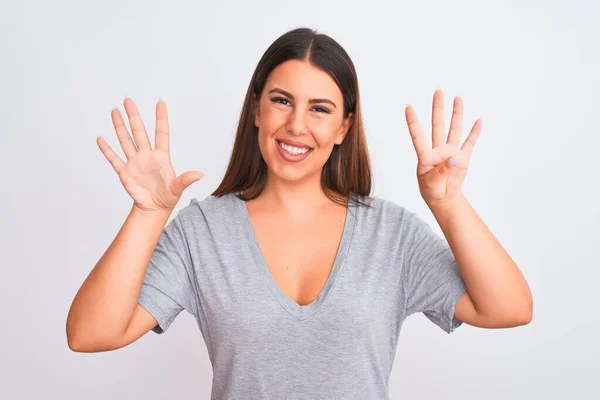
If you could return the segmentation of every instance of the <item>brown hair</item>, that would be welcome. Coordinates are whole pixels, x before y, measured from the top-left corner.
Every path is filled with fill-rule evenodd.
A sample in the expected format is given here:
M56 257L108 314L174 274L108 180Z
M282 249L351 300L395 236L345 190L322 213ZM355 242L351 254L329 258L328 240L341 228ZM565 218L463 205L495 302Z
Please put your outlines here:
M353 64L348 54L337 42L330 37L307 28L297 28L284 34L274 41L261 58L254 72L246 94L229 163L224 177L218 188L211 194L218 197L231 193L245 201L257 198L265 187L267 172L267 166L261 154L258 143L258 129L254 124L253 101L259 101L269 74L280 64L289 60L301 60L309 62L330 75L338 85L343 95L343 119L347 118L350 112L353 112L353 121L341 145L335 145L329 158L321 170L321 185L326 196L336 203L344 205L347 197L353 197L359 204L363 204L358 197L370 198L372 182L371 168L363 126L357 75Z

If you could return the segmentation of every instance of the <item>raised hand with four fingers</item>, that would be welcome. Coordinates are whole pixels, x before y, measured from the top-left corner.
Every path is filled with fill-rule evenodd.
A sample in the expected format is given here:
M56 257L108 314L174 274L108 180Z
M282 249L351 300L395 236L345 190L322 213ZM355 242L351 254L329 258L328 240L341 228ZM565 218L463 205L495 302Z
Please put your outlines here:
M432 146L430 147L419 123L414 109L408 104L405 110L405 114L409 130L418 159L417 170L417 176L420 193L427 204L431 205L452 200L462 195L462 184L465 179L469 165L471 153L482 128L481 118L476 120L467 138L459 150L458 146L461 136L463 113L463 105L461 97L455 97L449 132L447 138L445 134L444 111L444 102L442 90L436 90L433 97L432 118Z

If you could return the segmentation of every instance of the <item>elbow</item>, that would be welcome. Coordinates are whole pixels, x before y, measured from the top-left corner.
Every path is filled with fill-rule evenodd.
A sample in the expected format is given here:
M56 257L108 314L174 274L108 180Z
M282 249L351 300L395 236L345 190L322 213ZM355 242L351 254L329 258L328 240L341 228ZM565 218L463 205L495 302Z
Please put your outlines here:
M533 297L530 289L527 286L527 289L524 302L522 307L523 313L522 322L524 323L521 325L526 325L530 323L532 321L533 317L533 312L534 306L533 301Z
M83 353L88 352L93 352L95 351L89 339L91 336L81 329L81 327L76 327L73 322L70 325L68 320L66 328L66 334L67 344L69 349L74 352L79 352Z
M72 336L67 336L67 343L70 350L74 352L84 352L84 350L82 346L81 347L80 342L76 341Z
M527 302L518 306L513 306L502 310L498 310L494 313L485 314L477 313L481 318L481 323L476 326L495 328L512 328L527 325L533 320L533 306L532 302Z
M66 334L67 344L69 349L74 352L80 352L81 350L80 343L75 332L74 321L73 323L71 314L70 312L66 322Z
M118 349L125 346L126 343L121 336L116 337L112 336L108 337L104 336L100 336L96 333L90 332L69 332L67 335L67 344L69 349L74 352L81 353L93 353L110 351Z
M69 349L74 352L85 352L84 344L82 343L81 336L81 329L79 329L77 319L74 314L70 311L67 318L65 330L66 330L66 334L67 344Z
M520 319L518 323L518 325L522 326L525 325L529 324L532 320L532 313L528 313L530 314L526 314L522 317Z
M519 325L526 325L530 323L532 321L533 317L533 301L531 297L529 297L525 303L525 305L521 307L521 315L519 323Z
M66 337L67 339L67 344L69 349L74 352L84 352L84 349L81 341L79 337L74 333L72 329L69 329L69 327L67 327Z
M109 351L118 348L118 346L113 346L112 343L107 343L96 341L84 340L79 337L67 336L67 342L68 346L71 351L81 353L92 353Z
M66 336L68 348L73 352L84 353L92 353L109 351L118 349L126 345L127 343L123 334L116 334L98 328L95 324L89 325L83 325L80 321L76 324L74 320L68 319L66 326Z
M67 327L66 337L67 339L67 344L69 349L74 352L86 352L85 344L81 339L81 335L75 333L74 329L69 329L68 325Z

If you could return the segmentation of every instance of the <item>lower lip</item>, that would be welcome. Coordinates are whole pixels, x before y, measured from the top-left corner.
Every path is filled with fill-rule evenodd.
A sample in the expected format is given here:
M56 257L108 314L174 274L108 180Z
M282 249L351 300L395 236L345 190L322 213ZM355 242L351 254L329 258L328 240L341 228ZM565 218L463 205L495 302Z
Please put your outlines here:
M303 154L296 155L292 155L282 148L278 141L276 139L276 146L280 155L286 160L292 162L296 162L301 161L308 157L309 155L313 150L314 149L311 149L305 153Z

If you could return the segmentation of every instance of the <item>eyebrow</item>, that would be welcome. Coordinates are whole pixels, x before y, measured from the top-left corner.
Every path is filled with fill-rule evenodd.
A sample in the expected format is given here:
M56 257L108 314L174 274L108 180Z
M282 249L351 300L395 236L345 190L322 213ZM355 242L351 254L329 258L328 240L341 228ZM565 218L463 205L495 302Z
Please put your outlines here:
M314 99L309 99L309 103L311 104L316 103L327 103L332 104L334 108L338 108L337 107L334 102L328 99L324 98L316 98ZM279 93L284 95L288 97L293 100L294 96L288 92L282 89L278 88L273 88L275 89L271 89L268 93Z

